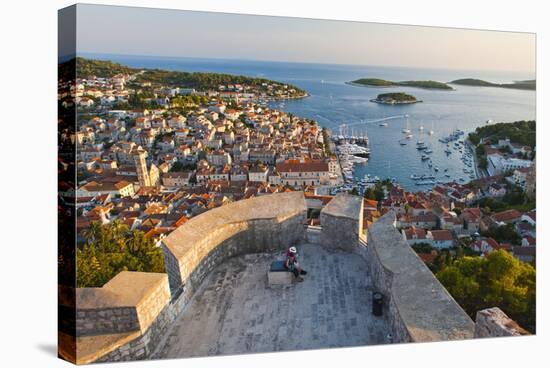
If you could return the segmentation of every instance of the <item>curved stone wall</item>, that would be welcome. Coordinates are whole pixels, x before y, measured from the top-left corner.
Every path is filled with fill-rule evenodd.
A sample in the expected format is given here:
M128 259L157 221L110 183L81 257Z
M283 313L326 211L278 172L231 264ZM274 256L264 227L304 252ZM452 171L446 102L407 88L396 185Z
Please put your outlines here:
M473 338L474 330L474 323L425 265L411 248L402 238L394 225L396 216L390 212L385 215L369 227L367 253L366 259L369 265L369 271L375 287L384 294L386 315L389 320L394 342L422 342L456 340Z
M233 203L211 210L192 219L170 234L163 242L167 274L132 272L121 272L101 288L82 288L76 290L76 337L60 332L60 346L74 346L76 357L66 353L67 359L78 364L143 359L152 355L162 339L170 325L179 314L202 281L212 269L229 257L243 254L283 249L304 239L305 235L306 202L302 192L289 192L258 197Z
M262 196L240 201L214 209L192 219L171 233L163 242L166 268L173 298L183 293L185 299L189 299L208 273L227 258L242 254L262 252L283 249L304 239L305 235L304 222L306 218L307 206L302 192L289 192Z

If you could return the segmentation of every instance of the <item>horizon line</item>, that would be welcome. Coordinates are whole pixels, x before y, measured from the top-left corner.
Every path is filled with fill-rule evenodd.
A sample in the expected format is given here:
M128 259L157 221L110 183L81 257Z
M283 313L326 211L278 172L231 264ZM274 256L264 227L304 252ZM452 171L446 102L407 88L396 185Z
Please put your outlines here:
M519 71L515 70L491 69L471 69L467 68L461 69L441 67L426 67L416 66L394 65L364 64L332 63L314 61L297 61L279 60L257 59L245 59L226 57L228 58L205 56L187 56L165 55L124 54L104 52L78 51L71 57L84 57L83 54L95 56L135 57L181 59L194 59L217 60L222 61L224 60L250 62L281 63L293 63L298 64L342 66L365 67L381 67L392 68L411 69L430 70L434 69L439 70L467 71L478 72L490 72L513 73L524 73L533 74L535 81L536 79L536 67L534 71L523 70ZM58 56L58 60L66 58L70 55Z

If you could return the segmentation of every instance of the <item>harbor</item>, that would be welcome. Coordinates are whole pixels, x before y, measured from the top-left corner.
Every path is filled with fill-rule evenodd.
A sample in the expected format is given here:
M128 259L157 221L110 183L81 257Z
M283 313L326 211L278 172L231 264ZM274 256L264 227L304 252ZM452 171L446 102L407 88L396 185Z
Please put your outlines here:
M369 157L367 163L353 163L352 174L359 181L365 177L396 178L400 185L409 190L429 190L433 185L416 185L416 181L409 178L413 174L422 175L440 168L435 180L470 180L470 174L466 174L463 169L475 169L475 163L469 168L460 158L468 149L464 147L468 133L473 132L477 127L486 125L489 119L492 123L535 119L535 92L500 88L486 88L460 87L450 93L418 88L410 91L424 103L405 105L389 105L372 103L368 101L392 88L378 87L360 88L345 83L366 75L382 76L388 80L407 80L413 78L420 80L439 80L448 81L463 77L463 71L442 69L394 68L374 66L354 66L324 65L293 63L251 62L243 66L239 61L229 60L224 61L183 59L136 60L120 56L115 60L131 66L160 68L164 67L182 71L215 72L259 76L294 84L308 92L308 97L283 101L265 100L267 106L316 121L320 126L328 128L333 136L339 136L339 126L344 123L349 127L346 136L368 136ZM487 75L483 72L476 72L472 77L488 80L525 80L533 77L529 75L504 73ZM464 132L462 148L463 154L454 149L454 142L448 146L438 140L447 137L459 128ZM415 149L421 133L423 140L428 148L424 151ZM406 125L406 114L409 118L410 139L401 132ZM430 160L421 160L422 153L430 156ZM432 171L428 165L431 159Z
M435 132L433 125L428 129L421 124L413 131L407 114L400 118L403 122L398 141L400 146L411 146L416 152L415 157L420 163L420 167L411 165L411 169L407 174L407 178L417 190L430 190L435 185L453 182L465 183L478 178L478 171L475 159L475 153L467 142L465 137L466 133L460 129L455 129L434 139ZM376 146L376 142L372 142L366 132L359 133L351 128L349 124L340 124L338 134L330 136L341 169L342 183L332 189L332 193L354 190L361 194L368 188L383 180L402 183L394 175L390 175L382 177L368 172L370 166L376 158L376 151L371 152L371 142ZM376 124L378 129L388 128L388 122L383 119L378 119L381 121ZM388 169L393 165L399 167L400 160L387 161ZM458 162L461 166L460 171L455 170ZM403 156L403 160L410 160L411 156ZM444 153L433 157L433 152ZM389 149L387 146L380 149Z

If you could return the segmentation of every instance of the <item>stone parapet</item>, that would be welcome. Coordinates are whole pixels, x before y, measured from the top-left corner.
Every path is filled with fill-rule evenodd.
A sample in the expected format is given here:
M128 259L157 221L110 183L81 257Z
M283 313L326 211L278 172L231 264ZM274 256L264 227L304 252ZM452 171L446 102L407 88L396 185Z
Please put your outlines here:
M170 299L167 276L166 274L122 271L101 288L76 288L76 303L77 307L76 318L76 336L86 336L129 332L137 330L144 332L151 324L159 313L168 303Z
M134 360L144 356L154 349L160 339L158 331L164 331L173 315L167 274L123 271L118 274L101 288L76 288L76 337L60 331L60 353L77 364L84 364L103 360L107 357L112 358L107 360ZM69 351L72 345L76 354Z
M190 297L210 271L226 259L235 256L243 254L280 250L304 240L305 236L304 222L307 208L303 192L291 192L262 196L236 202L213 209L192 219L174 231L163 241L166 268L169 276L170 286L173 297L183 293Z
M363 199L358 196L350 195L346 193L338 193L322 210L320 216L320 221L322 228L319 240L323 246L334 247L340 248L347 251L355 252L362 233L363 219Z
M474 324L471 319L440 283L407 243L403 239L395 227L395 215L392 211L383 216L369 228L366 258L374 287L384 295L385 314L389 320L394 342L422 342L456 340L473 338L474 332Z
M493 337L517 336L530 334L528 332L519 326L516 322L511 319L501 310L497 307L485 309L477 312L476 317L475 332L474 334L476 338Z

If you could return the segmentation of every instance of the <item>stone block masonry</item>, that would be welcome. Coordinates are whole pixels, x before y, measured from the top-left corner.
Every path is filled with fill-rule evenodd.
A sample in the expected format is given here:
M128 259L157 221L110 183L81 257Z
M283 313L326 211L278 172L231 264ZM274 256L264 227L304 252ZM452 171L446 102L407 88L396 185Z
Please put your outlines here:
M515 336L524 332L497 308L480 311L475 324L403 239L395 227L395 215L390 211L369 227L367 244L362 237L363 200L359 197L340 193L321 211L321 229L305 231L306 205L302 191L262 196L237 202L214 209L192 219L170 234L162 243L167 274L122 272L103 287L77 290L76 337L76 363L136 360L154 357L210 355L229 353L288 350L392 342L423 342L467 339L475 337ZM279 292L292 296L299 287L304 301L303 314L289 321L276 307L289 313L289 299L277 296L276 303L267 302L277 291L267 286L266 271L275 254L282 255L289 245L300 245L306 254L304 261L310 271L305 282ZM377 290L384 295L384 317L371 317L371 294ZM267 315L284 318L279 324L287 326L276 331L266 330L262 323ZM218 330L228 334L224 339L210 329L212 317L219 324L234 328ZM292 340L294 328L300 331L303 324L312 328L305 339ZM343 317L341 331L332 321L334 314ZM245 279L252 283L242 289L238 287ZM205 318L194 321L200 311ZM215 344L197 344L215 339ZM350 311L358 314L346 319ZM60 339L72 339L60 333ZM257 325L254 335L249 331ZM217 275L214 284L211 275Z
M355 196L344 193L339 193L322 209L320 216L320 220L322 228L320 238L320 243L324 246L335 247L352 252L356 251L357 245L362 233L363 217L363 200L360 196Z
M151 356L165 336L168 329L187 304L206 276L217 266L228 258L238 255L284 249L305 240L306 203L302 191L263 196L237 202L214 209L192 219L164 239L163 247L167 274L132 272L121 272L101 288L81 288L76 290L76 338L60 332L60 341L76 340L76 356L73 362L80 364L96 362L136 360Z
M385 301L385 314L388 318L394 342L423 342L456 340L472 338L474 333L474 324L471 319L440 283L407 243L402 238L394 225L396 215L392 212L388 212L369 228L366 260L369 266L369 271L374 287L384 295Z
M174 313L170 302L171 298L167 274L122 271L101 288L80 288L76 290L76 355L74 361L78 364L84 364L96 361L106 361L133 360L143 358L154 348L160 339L160 335L174 318ZM60 336L61 339L69 337Z
M218 265L228 258L239 255L284 249L305 239L304 223L307 209L303 192L290 192L263 196L233 203L214 209L192 219L169 235L163 242L163 248L172 295L176 296L182 293L189 296L199 287L203 279Z
M518 325L516 322L511 319L501 310L497 307L494 307L478 311L476 317L475 334L475 338L494 337L515 336L528 335L529 333Z
M167 276L163 274L122 271L101 288L79 288L76 292L77 309L76 316L76 330L77 336L89 336L105 334L129 332L137 330L144 332L151 324L170 299Z

